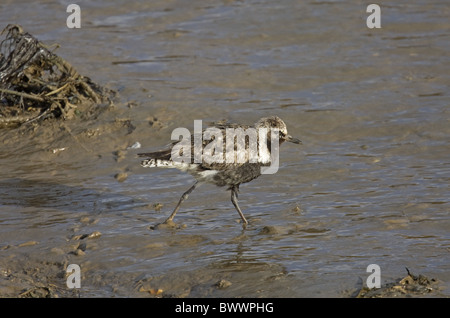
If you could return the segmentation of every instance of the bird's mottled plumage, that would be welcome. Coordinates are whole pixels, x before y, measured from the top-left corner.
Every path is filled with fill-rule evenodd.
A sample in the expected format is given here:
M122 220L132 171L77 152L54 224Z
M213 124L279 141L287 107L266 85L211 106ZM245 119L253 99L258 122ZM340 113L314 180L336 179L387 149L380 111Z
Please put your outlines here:
M183 194L178 204L173 212L166 222L172 221L181 204L195 188L200 183L211 183L221 187L226 186L231 190L231 201L240 215L244 223L248 223L239 207L237 201L237 195L240 184L248 182L260 176L262 167L271 165L270 157L260 157L257 162L251 162L247 156L244 161L228 162L214 162L208 163L203 161L199 163L195 163L192 157L190 162L181 162L172 160L172 148L180 141L175 141L166 146L165 148L159 151L148 153L141 153L137 156L148 158L141 162L142 167L151 167L174 168L190 173L197 181L190 189ZM227 128L231 128L235 129L240 128L244 129L253 128L268 128L269 130L266 140L269 152L271 148L270 128L276 128L279 132L279 144L288 141L299 144L300 140L294 138L288 135L285 123L277 116L262 118L252 126L234 124L226 122L220 122L212 123L212 126L220 130L225 137ZM202 151L215 139L207 140L202 139ZM191 136L191 154L194 154L194 136ZM247 137L246 142L246 151L249 147L249 140ZM226 149L226 143L224 138L223 143L223 149ZM235 152L238 145L234 145Z

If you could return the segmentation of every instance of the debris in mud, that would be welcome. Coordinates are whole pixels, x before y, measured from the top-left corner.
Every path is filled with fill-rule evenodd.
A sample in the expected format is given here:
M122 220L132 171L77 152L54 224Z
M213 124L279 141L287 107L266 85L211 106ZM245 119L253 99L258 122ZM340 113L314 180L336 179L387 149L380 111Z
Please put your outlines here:
M55 292L56 288L54 285L45 286L41 285L43 286L36 286L26 290L17 296L20 298L49 298L54 297L56 296Z
M147 279L139 280L136 285L137 286L137 290L142 293L147 293L158 298L162 297L166 297L167 296L163 294L164 290L161 288L155 288L152 283L151 285L150 283L152 279L153 278Z
M143 292L148 293L151 295L156 296L161 296L163 294L163 290L160 288L151 288L147 289L143 287L140 287L139 290L139 292Z
M87 77L80 75L67 61L50 51L50 46L45 45L30 34L24 31L20 25L9 24L0 34L6 34L6 38L0 42L0 126L16 126L48 118L58 118L71 119L76 116L89 115L99 107L94 107L101 103L107 102L111 103L111 98L115 93L100 86L93 82Z
M61 148L55 148L50 151L54 154L55 154L57 153L65 150L69 148L67 147L63 147Z
M49 298L72 297L79 297L79 289L67 289L65 277L66 273L65 269L68 265L67 260L61 260L57 256L58 260L53 260L49 259L45 260L27 259L16 257L9 257L7 261L3 259L0 265L0 298L8 298L12 297L19 298Z
M114 178L119 182L123 182L127 179L128 175L126 172L122 172L115 174Z
M265 226L260 230L260 234L266 235L279 234L277 227L273 226Z
M219 280L215 285L218 289L223 289L227 288L233 284L230 281L223 279Z
M22 243L18 245L18 247L22 247L31 246L39 244L37 241L29 241Z
M393 283L389 283L384 286L380 288L376 288L370 289L366 287L361 288L357 294L356 293L356 298L370 298L393 297L407 297L425 295L433 292L436 288L437 283L436 279L427 277L423 275L418 275L418 276L411 274L407 267L406 270L408 275L401 279L400 279Z
M4 250L12 248L24 247L33 246L39 244L39 242L35 241L29 241L22 243L15 246L13 245L5 245L0 247L0 250Z

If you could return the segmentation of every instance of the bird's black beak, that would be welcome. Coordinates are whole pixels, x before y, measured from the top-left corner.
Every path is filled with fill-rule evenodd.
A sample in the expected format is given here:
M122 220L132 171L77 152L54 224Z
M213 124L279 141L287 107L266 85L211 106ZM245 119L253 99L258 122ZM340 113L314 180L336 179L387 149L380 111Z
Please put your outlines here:
M297 144L302 144L301 140L300 140L289 135L286 135L284 139L289 142L291 142Z

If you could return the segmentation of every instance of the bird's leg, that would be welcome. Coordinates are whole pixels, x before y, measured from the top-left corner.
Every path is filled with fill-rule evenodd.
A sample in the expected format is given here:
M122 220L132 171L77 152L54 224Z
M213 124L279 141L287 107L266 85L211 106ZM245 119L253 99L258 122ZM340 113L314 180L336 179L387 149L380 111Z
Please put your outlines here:
M169 221L173 221L173 219L178 211L183 201L187 199L189 195L196 187L198 183L197 181L193 186L188 189L181 197L177 205L172 213L166 220L164 223L168 223Z
M238 187L234 186L231 189L231 201L238 212L244 224L245 225L249 224L248 223L238 204L238 197L237 190L238 192Z

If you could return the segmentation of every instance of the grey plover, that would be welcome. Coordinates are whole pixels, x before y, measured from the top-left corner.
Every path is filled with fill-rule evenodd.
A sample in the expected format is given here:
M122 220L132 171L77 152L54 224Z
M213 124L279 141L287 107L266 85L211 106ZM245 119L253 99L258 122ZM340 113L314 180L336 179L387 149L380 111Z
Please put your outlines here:
M205 183L211 183L220 187L227 186L231 193L231 201L242 219L244 226L248 223L238 204L238 193L240 184L249 182L262 174L262 168L266 168L273 163L274 148L278 152L278 146L287 141L297 144L302 142L298 139L294 138L288 134L286 124L277 116L262 118L252 126L234 124L223 122L212 123L214 136L209 138L202 138L208 129L201 130L201 135L190 136L185 148L176 148L182 140L174 141L159 151L148 153L139 153L138 156L147 158L140 163L144 167L176 168L189 173L197 180L181 197L171 215L165 220L166 224L172 222L181 205L198 185ZM235 132L239 129L247 133L252 129L256 131L263 130L262 134L257 134L258 156L252 157L249 150L251 134L244 136L245 148L241 144L241 148L236 144L234 135L229 139L225 139L230 131ZM218 157L223 160L197 160L191 155L197 151L205 151L210 149L214 139L217 144L216 152L223 150L223 155ZM183 150L185 157L189 160L174 160L173 155L183 155ZM200 139L200 147L195 145L195 136ZM226 147L231 140L234 144L230 148ZM225 137L219 142L221 132ZM266 155L262 154L263 148L267 150ZM247 151L240 158L242 151ZM209 152L217 155L213 150ZM263 142L265 147L260 147ZM231 151L232 155L227 157Z

